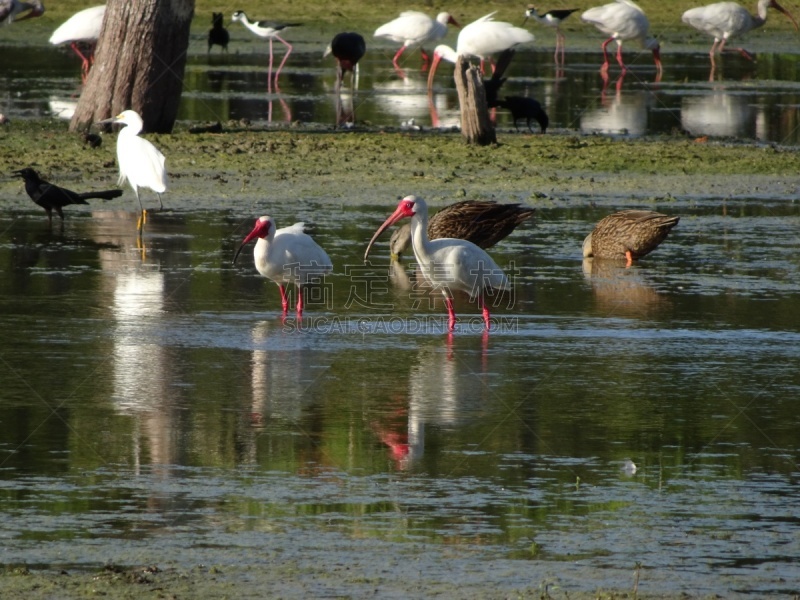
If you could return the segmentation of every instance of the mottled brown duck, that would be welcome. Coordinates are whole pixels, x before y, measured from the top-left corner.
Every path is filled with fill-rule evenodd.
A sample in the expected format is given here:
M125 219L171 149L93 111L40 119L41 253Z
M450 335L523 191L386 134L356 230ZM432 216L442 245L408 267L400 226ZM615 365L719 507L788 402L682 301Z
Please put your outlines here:
M627 260L627 266L631 265L633 261L643 257L653 251L679 222L679 217L667 215L652 211L642 210L624 210L607 216L598 222L595 228L585 239L583 245L583 258L622 259Z
M499 204L493 201L461 201L442 209L430 218L427 230L429 239L452 238L467 240L484 249L494 245L509 235L520 224L533 216L536 209L522 207L517 203ZM411 244L410 226L406 224L395 231L390 240L390 250L393 258L398 258Z

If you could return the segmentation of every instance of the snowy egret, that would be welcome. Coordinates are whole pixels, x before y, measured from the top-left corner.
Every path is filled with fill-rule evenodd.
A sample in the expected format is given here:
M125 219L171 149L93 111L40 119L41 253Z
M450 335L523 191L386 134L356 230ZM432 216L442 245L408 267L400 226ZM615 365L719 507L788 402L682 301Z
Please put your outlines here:
M25 190L34 203L42 207L46 211L50 223L52 223L52 211L55 210L63 223L64 217L62 210L64 206L75 204L88 204L87 199L98 199L109 200L123 195L121 190L112 190L78 193L68 189L60 187L43 180L33 168L24 168L13 172L25 179Z
M592 257L602 259L625 259L628 267L636 260L655 250L666 238L673 227L677 225L680 218L648 210L624 210L607 216L599 221L592 232L585 239L583 245L583 258Z
M467 293L472 297L476 297L481 308L486 329L490 328L490 315L485 300L485 294L494 290L509 290L511 286L505 274L485 251L469 241L451 238L429 239L427 231L428 223L428 208L423 199L412 195L402 199L394 212L379 228L370 240L364 256L365 262L376 238L391 225L404 218L411 218L412 246L416 260L424 277L431 285L433 289L439 289L443 294L448 312L448 327L451 332L455 328L456 318L453 307L452 290L459 290Z
M98 122L97 124L120 123L126 126L118 133L117 144L117 155L120 174L118 185L122 185L127 180L132 188L140 205L141 215L136 227L139 231L146 222L146 212L143 207L138 191L140 187L149 188L158 195L160 206L163 210L161 195L166 191L167 181L167 175L165 167L165 157L152 143L138 136L143 127L143 122L138 113L132 110L126 110L115 117Z
M293 283L299 288L296 309L298 317L302 315L303 305L303 286L320 279L326 274L332 272L332 263L326 252L309 236L304 233L304 223L296 223L289 227L277 229L274 220L269 215L257 218L253 229L242 242L233 259L234 264L244 246L252 240L257 239L254 251L255 267L261 275L275 282L279 287L284 317L288 311L288 299L285 288L286 283Z

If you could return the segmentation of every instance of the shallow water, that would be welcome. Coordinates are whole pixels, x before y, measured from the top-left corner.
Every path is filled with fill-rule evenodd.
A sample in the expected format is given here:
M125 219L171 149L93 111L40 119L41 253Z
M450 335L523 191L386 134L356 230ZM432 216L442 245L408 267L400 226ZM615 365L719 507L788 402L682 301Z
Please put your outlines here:
M602 58L598 41L585 33L571 34L564 68L556 68L545 34L540 46L519 49L500 95L524 95L539 98L549 115L551 130L635 136L686 131L692 136L733 137L796 145L800 139L800 84L797 77L795 40L772 32L748 37L748 47L759 54L756 62L748 62L737 54L722 58L712 74L705 40L698 38L692 46L672 41L664 52L664 76L657 82L651 54L626 49L626 60L631 68L624 77L614 65L608 81L604 83L598 70ZM362 62L356 96L344 91L340 110L335 100L333 58L321 59L328 33L299 28L293 33L295 48L281 74L278 92L267 93L267 45L232 26L231 54L205 53L205 37L192 39L179 118L189 121L222 121L246 119L258 124L270 122L277 126L330 127L353 112L357 124L384 127L450 128L459 124L458 102L449 64L440 67L431 96L426 91L427 72L421 72L419 53L409 53L401 76L391 65L392 47L369 39L369 50ZM79 63L69 50L47 47L1 46L4 58L0 66L0 110L12 119L53 115L70 118L80 93ZM502 109L496 113L500 129L514 129L510 116Z
M234 267L230 259L251 225L250 210L154 212L139 248L131 213L73 208L63 230L49 230L42 213L29 210L0 216L0 374L0 495L3 499L0 562L72 568L105 564L260 564L266 558L296 561L300 570L337 552L337 564L358 563L366 579L387 570L369 557L391 552L394 572L416 579L418 569L456 584L495 582L498 590L557 583L566 590L629 589L639 563L641 593L797 594L800 523L797 518L798 390L800 263L795 259L800 208L786 198L741 199L720 208L715 201L675 201L661 210L682 214L681 223L660 249L629 270L615 263L580 262L580 241L607 208L540 209L537 226L521 228L491 253L514 277L514 293L497 299L494 331L483 335L475 306L458 298L459 329L451 337L444 332L443 305L418 288L409 265L389 272L386 245L380 244L366 268L360 256L387 208L307 202L303 209L316 216L315 237L332 257L336 270L311 296L304 318L280 320L277 287L257 277L249 250ZM296 216L297 206L274 206L279 225Z

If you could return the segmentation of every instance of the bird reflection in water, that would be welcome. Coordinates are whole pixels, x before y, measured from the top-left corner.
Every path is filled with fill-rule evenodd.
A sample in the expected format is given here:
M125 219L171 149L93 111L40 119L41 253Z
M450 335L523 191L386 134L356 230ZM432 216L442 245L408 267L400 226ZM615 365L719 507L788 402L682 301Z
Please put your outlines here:
M175 464L177 451L174 433L177 414L176 389L173 385L171 368L172 360L160 339L163 334L163 318L165 307L165 277L157 261L143 262L139 250L130 246L130 223L133 219L130 213L119 214L107 211L93 213L95 240L113 246L99 251L101 269L109 276L103 278L104 285L112 287L113 300L111 310L114 321L113 333L109 337L113 345L111 356L113 364L113 392L111 399L119 413L131 415L134 420L133 445L133 458L136 474L140 473L142 465L142 438L148 441L149 463L156 465Z
M488 382L488 334L484 332L479 341L475 338L460 338L456 349L454 336L450 333L444 341L422 347L418 354L418 358L409 375L407 407L403 406L404 398L401 394L394 395L384 417L372 420L371 427L380 441L388 447L390 458L398 470L409 470L422 458L425 448L425 425L430 424L439 429L453 430L473 422L483 414L487 401L494 397Z
M615 94L610 101L606 94L609 81L606 73L603 77L603 85L600 98L601 108L587 109L580 115L580 130L587 133L601 133L605 134L639 136L644 135L647 130L648 106L652 98L652 92L645 90L630 91L624 94L621 89L626 75L621 73L615 84Z
M672 304L667 297L658 293L648 280L642 269L628 269L624 260L601 260L586 258L583 262L583 274L590 284L594 298L594 307L596 312L603 317L611 317L615 316L635 318L650 317L668 308Z
M262 321L255 324L251 331L252 350L251 363L251 424L262 427L269 418L295 422L299 421L305 409L312 403L313 396L308 392L328 367L321 362L321 355L305 346L285 347L297 342L296 336L292 338L283 333L283 327L279 321Z
M681 99L681 127L695 136L728 137L753 137L757 139L763 138L767 131L759 131L758 123L762 121L767 122L765 116L759 119L758 109L753 105L751 96L744 94L737 94L726 91L724 86L714 90L710 96L688 96Z

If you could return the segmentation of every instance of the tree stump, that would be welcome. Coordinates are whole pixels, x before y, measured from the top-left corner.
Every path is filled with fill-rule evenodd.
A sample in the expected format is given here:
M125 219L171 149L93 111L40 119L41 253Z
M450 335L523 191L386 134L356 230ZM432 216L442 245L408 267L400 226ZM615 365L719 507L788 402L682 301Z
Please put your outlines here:
M462 136L468 144L487 145L496 143L496 134L494 126L490 119L482 77L478 68L462 56L458 56L454 76L460 104Z
M86 82L70 125L70 131L85 131L95 122L118 114L127 109L133 109L143 117L145 131L167 133L171 131L177 116L182 89L190 26L194 10L194 0L108 0L102 29L95 51L95 60Z

